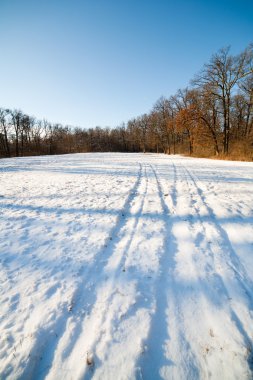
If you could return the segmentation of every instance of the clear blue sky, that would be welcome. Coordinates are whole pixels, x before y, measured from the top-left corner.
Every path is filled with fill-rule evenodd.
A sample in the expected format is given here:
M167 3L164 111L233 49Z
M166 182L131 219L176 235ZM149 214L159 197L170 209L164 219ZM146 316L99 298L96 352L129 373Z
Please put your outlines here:
M253 0L247 0L82 0L0 0L0 106L21 109L28 114L54 122L58 122L86 127L103 126L115 126L133 117L149 111L155 102L161 95L168 96L173 95L177 89L186 87L192 78L218 49L228 45L232 45L232 53L237 54L253 41Z

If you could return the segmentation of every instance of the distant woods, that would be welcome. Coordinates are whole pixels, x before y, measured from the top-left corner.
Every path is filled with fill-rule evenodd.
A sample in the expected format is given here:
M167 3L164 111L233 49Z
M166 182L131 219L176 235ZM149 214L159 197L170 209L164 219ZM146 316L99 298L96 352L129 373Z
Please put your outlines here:
M168 98L163 97L159 98L150 112L130 120L126 123L115 128L97 128L84 129L50 123L46 120L38 120L18 110L12 110L0 108L0 156L3 157L84 152L161 152L169 154L177 153L208 157L217 156L253 160L253 45L249 45L240 55L231 56L229 48L225 48L218 51L195 77L188 88L178 90L176 94Z

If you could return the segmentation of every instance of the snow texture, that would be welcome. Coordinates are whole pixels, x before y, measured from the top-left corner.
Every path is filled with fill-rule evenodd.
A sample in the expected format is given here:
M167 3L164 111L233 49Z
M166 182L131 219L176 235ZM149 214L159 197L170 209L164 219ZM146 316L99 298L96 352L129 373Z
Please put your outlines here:
M82 154L4 159L0 161L0 300L1 304L0 325L0 379L42 380L86 379L251 379L253 367L252 341L253 335L253 163L227 162L152 154Z

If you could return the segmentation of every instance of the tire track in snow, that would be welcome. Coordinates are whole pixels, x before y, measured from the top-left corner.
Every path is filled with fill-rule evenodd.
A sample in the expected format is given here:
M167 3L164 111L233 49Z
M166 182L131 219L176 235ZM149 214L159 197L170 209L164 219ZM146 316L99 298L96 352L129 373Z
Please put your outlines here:
M201 201L207 210L209 222L215 229L217 233L220 238L220 244L223 249L223 253L222 257L226 258L226 264L234 273L236 279L240 285L244 290L248 298L251 311L253 308L253 298L252 294L253 284L249 278L243 265L239 259L231 243L226 231L221 225L218 220L212 208L208 204L205 196L201 188L197 185L196 181L193 176L188 169L184 167L186 171L191 179L195 187L197 193Z
M167 188L164 190L159 177L155 168L151 165L156 181L159 197L163 212L164 230L164 238L163 251L160 258L160 272L155 281L154 287L155 301L155 311L152 317L149 333L145 341L146 348L146 352L140 356L138 360L136 377L140 379L158 379L163 377L165 371L171 372L175 365L166 352L166 345L171 340L170 333L168 329L168 318L169 320L168 310L170 302L175 303L175 299L173 279L173 273L175 265L174 256L177 250L177 245L172 233L174 215L177 205L177 191L176 187L178 179L176 166L172 162L173 176L173 182L170 195L171 199L171 212L168 205L168 199ZM191 350L190 345L183 333L178 337L181 346L181 350L188 359L191 360L191 367L185 371L181 371L181 374L187 374L189 378L198 378L198 371L195 357ZM177 322L181 320L180 312L175 305L174 311L177 315Z
M109 233L105 246L96 254L95 259L89 266L80 268L79 274L83 279L78 283L70 302L64 302L57 314L58 317L48 324L47 328L43 328L43 333L39 333L38 338L34 343L25 364L25 367L20 378L26 380L36 378L37 380L45 378L50 372L52 364L54 360L54 355L60 340L64 335L69 319L76 320L75 330L73 336L78 335L80 328L80 324L85 315L89 313L89 309L91 309L96 278L99 273L102 273L111 252L111 247L115 244L111 237L117 236L119 232L124 226L126 222L124 215L127 213L140 185L143 174L143 168L140 162L136 181L131 189L123 207L120 211L115 224ZM90 284L87 287L86 283Z
M253 289L252 283L248 278L245 270L233 248L226 232L219 223L212 208L208 204L204 194L197 184L193 176L187 168L183 167L185 172L191 198L193 200L192 185L195 192L206 209L208 213L208 218L205 225L200 213L194 202L194 208L196 212L198 222L201 226L202 241L206 240L206 249L212 260L211 266L206 274L209 284L200 279L200 286L205 289L205 293L208 297L208 301L214 304L219 308L223 308L227 309L224 318L224 325L227 325L227 315L229 315L232 323L234 323L243 340L245 348L247 362L252 376L253 370L253 338L249 336L244 327L244 324L238 314L233 307L233 294L231 294L239 285L243 290L242 296L245 300L244 294L246 294L249 308L252 310L252 297L249 289ZM226 268L232 270L233 276L236 281L238 286L234 284L232 286L227 284L226 278L220 274L220 268ZM206 236L210 235L209 231L210 227L215 231L218 236L218 241L212 242L208 241ZM210 269L213 271L213 276L209 275ZM222 341L218 344L222 348ZM193 229L193 223L191 222L191 228ZM219 255L214 251L220 251ZM239 346L238 354L241 354ZM189 177L192 183L188 182ZM244 282L246 278L246 285Z
M145 231L146 223L153 222L152 218L154 215L149 202L154 203L154 188L156 197L160 199L157 190L157 185L156 178L152 169L151 165L147 164L148 171L147 175L145 192L142 203L142 207L138 210L139 219L133 231L137 235L126 256L123 263L126 263L126 274L118 272L117 276L119 283L122 278L129 283L134 283L134 303L129 304L122 315L121 305L124 304L124 298L127 295L122 294L118 307L116 306L113 312L113 318L107 317L114 331L110 332L112 337L120 332L120 345L118 345L117 338L112 339L103 346L103 351L106 352L105 362L100 365L94 375L94 377L100 378L104 377L109 378L113 378L113 374L110 372L110 368L117 366L115 358L115 353L117 356L117 347L130 346L130 350L124 355L124 363L131 363L131 365L126 364L124 369L124 376L127 378L133 378L134 374L138 377L140 373L140 368L136 365L140 352L144 353L145 349L143 343L148 332L148 324L150 321L155 301L154 286L153 276L155 278L154 271L141 273L141 266L139 266L143 259L143 253L150 256L155 253L157 254L156 249L152 242L154 235L152 227L152 235L148 237ZM161 233L162 225L160 222L160 226L156 225L158 229L155 234ZM148 251L145 243L148 238L150 251ZM129 336L133 338L133 342L129 346ZM128 335L123 331L128 328ZM119 372L117 376L123 376ZM88 373L87 379L91 376ZM125 235L130 235L127 231ZM108 372L108 376L104 375ZM162 238L159 242L162 243ZM138 317L141 313L141 318Z
M160 339L162 340L162 336L166 327L166 320L160 317L165 311L166 305L159 306L156 314L153 310L157 299L160 301L161 295L160 295L162 288L164 291L165 282L159 283L159 291L157 288L157 279L153 274L152 279L148 276L142 276L137 267L136 271L131 270L128 276L128 281L134 280L136 283L136 293L141 295L138 299L137 305L129 308L124 314L123 318L117 318L117 315L121 313L119 309L115 308L113 324L114 329L116 330L126 321L128 321L141 310L144 310L146 317L149 316L149 324L153 315L155 315L154 328L152 325L152 334L155 338L156 342L152 342L151 350L155 351L154 345L158 346L157 330L160 330ZM142 378L142 355L146 355L146 346L149 352L150 350L149 345L146 341L145 335L149 332L144 333L143 326L138 325L134 327L138 333L134 335L136 347L141 343L140 349L137 349L135 353L136 357L131 357L131 353L127 358L127 361L138 361L134 364L135 368L135 376L138 378ZM164 202L165 197L169 195L167 193L164 197L156 172L152 166L148 164L149 171L152 175L147 180L154 186L148 191L148 195L153 194L151 189L156 188L155 192L156 194L157 200L160 204L162 213L161 217L164 223L164 212L170 213ZM112 361L108 356L116 350L110 350L113 346L114 342L109 341L103 348L103 351L107 352L106 361ZM143 206L141 210L139 210L140 216L144 216L143 211L149 215L149 205L147 204L145 210L143 209L145 204L146 194L143 200ZM96 371L94 376L100 378L104 375L103 370L99 371L103 365L102 362L98 369L98 375ZM140 223L140 231L137 227L135 230L141 234L144 234L144 227L145 223ZM152 371L147 371L151 377L153 379L156 374L156 368ZM158 349L158 356L162 354L162 342ZM174 203L175 193L174 188L172 185L172 197ZM147 318L143 318L146 319L138 322L141 324L145 324ZM165 225L162 228L164 236L166 236ZM160 260L159 272L163 266ZM88 373L86 378L88 379L93 375ZM130 255L134 255L136 251L132 251ZM124 374L127 377L126 367ZM131 335L132 326L130 329L129 334ZM156 358L155 365L157 367L157 358ZM142 351L140 359L140 350ZM112 319L108 318L111 323ZM154 324L152 320L150 324ZM120 346L123 346L122 341ZM144 367L147 367L145 363Z

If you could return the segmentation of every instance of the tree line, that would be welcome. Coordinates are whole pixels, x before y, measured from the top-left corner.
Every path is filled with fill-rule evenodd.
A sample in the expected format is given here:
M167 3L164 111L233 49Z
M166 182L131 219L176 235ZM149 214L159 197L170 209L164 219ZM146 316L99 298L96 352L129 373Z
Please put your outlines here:
M108 152L112 151L127 152L161 152L169 154L180 153L201 156L229 156L241 159L253 159L253 44L250 44L244 51L235 56L230 54L230 47L219 50L193 79L187 88L178 90L176 94L167 98L163 97L159 98L149 113L134 118L115 128L103 128L99 127L87 129L76 128L59 124L53 124L45 120L39 120L20 111L0 108L0 156L5 157L30 155L57 154L81 152Z

